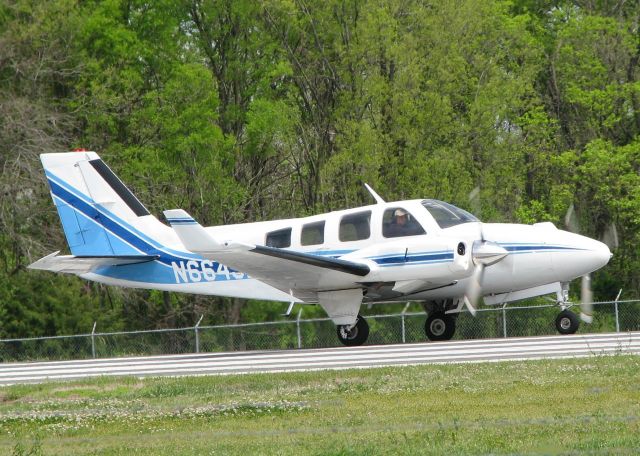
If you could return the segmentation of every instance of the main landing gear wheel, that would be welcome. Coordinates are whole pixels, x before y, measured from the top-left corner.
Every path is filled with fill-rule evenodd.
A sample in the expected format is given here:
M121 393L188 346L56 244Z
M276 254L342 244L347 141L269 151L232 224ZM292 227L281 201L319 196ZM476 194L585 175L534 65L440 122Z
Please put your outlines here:
M574 334L578 330L580 322L576 314L568 310L564 310L559 313L555 321L555 325L557 330L560 334Z
M455 332L455 319L452 315L448 315L443 312L436 312L429 315L425 323L425 332L428 339L432 341L441 341L450 340L453 336Z
M362 316L358 315L355 325L350 327L349 325L337 325L337 334L340 341L346 346L358 346L365 343L369 334L369 326L365 319Z

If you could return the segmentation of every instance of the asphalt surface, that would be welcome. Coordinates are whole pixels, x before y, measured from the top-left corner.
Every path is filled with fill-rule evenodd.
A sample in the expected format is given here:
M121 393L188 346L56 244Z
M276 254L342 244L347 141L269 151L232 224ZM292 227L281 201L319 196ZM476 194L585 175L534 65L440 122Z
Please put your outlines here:
M284 372L332 369L367 368L383 366L474 362L490 362L533 359L583 357L616 354L640 354L640 332L593 334L496 339L483 339L412 344L365 346L351 348L343 347L319 349L212 353L139 357L46 362L6 363L0 364L0 385L42 382L52 380L65 380L104 376L179 376L239 374L265 372Z

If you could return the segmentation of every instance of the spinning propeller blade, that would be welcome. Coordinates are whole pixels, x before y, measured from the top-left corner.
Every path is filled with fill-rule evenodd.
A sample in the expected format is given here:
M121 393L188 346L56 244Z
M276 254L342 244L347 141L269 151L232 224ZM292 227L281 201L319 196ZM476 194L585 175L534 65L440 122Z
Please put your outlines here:
M593 319L593 294L591 288L591 281L590 274L582 276L580 310L580 319L586 323L592 323ZM616 249L619 243L616 225L612 222L607 227L600 240L607 245L611 251ZM575 233L579 233L579 225L574 205L571 204L565 216L565 224L568 230Z
M483 226L480 222L480 239L473 242L472 249L472 260L475 267L469 279L467 287L464 297L464 302L468 310L474 315L476 314L476 308L482 295L484 273L485 267L489 266L498 262L508 255L508 251L496 243L491 241L486 241L484 237Z
M604 243L609 247L610 250L614 250L618 248L619 244L618 234L617 229L615 223L611 222L606 229L600 241Z
M482 295L482 284L484 273L484 265L481 264L476 265L472 274L465 292L464 301L465 304L470 313L475 316L477 307L479 300Z
M593 317L593 306L592 299L591 282L590 275L586 275L582 276L581 296L580 311L580 316L582 320L586 323L592 323Z
M472 305L468 297L466 295L463 297L463 301L465 305L470 314L471 312L472 316L476 316L477 312L476 308Z
M568 231L575 233L579 233L580 229L579 228L579 223L573 202L569 207L565 215L564 223Z

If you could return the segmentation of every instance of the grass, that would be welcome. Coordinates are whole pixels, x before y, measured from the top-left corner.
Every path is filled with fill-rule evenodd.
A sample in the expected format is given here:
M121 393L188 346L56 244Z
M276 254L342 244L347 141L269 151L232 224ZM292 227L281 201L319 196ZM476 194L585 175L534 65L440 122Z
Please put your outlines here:
M104 378L82 381L0 387L0 454L198 455L202 454L355 455L435 454L640 454L640 357L619 355L580 359L404 367L300 373L174 378Z

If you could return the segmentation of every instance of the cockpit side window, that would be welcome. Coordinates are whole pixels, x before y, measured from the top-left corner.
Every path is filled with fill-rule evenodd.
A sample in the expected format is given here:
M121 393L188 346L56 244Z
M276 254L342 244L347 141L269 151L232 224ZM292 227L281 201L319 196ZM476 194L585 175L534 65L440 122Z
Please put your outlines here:
M303 225L301 233L301 245L303 246L323 244L324 242L324 235L325 221L320 221Z
M414 218L410 212L403 208L398 207L388 209L384 212L382 228L384 237L389 238L408 236L421 235L426 234L425 231L418 221Z
M364 211L366 212L361 212L344 216L340 221L339 240L343 242L354 241L368 239L370 236L370 227L371 211Z
M474 222L479 222L478 218L466 211L450 204L436 200L423 200L422 204L434 218L440 227L444 229L453 226L465 223Z
M266 238L266 246L279 248L283 248L290 247L291 243L291 236L292 228L279 229L281 230L274 231L267 233Z

